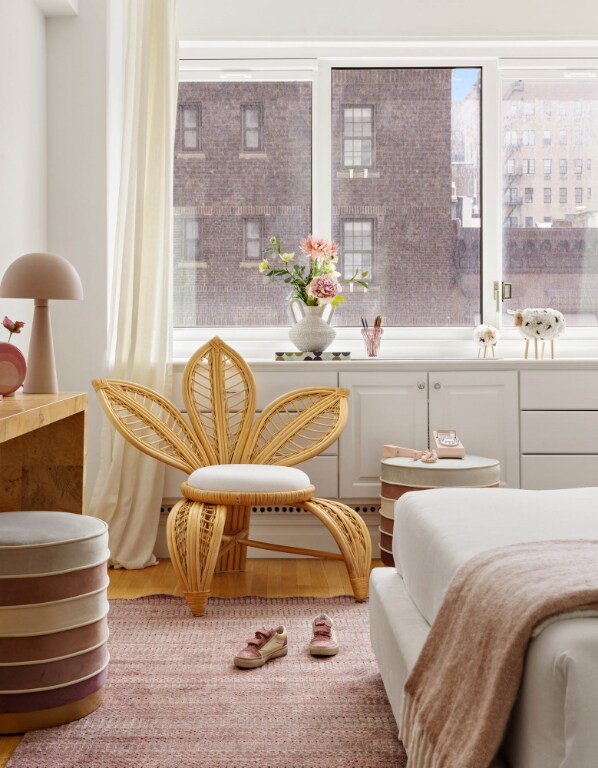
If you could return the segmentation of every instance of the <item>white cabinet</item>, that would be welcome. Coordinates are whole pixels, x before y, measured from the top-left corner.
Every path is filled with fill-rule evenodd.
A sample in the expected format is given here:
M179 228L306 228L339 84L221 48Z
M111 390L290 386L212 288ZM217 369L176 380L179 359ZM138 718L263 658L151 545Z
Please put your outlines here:
M530 489L547 489L598 486L598 371L594 370L562 371L521 371L521 465L522 487Z
M516 371L420 372L340 373L340 385L350 390L348 423L339 441L340 496L349 499L372 499L379 496L380 447L387 442L420 449L427 447L432 429L456 429L469 453L500 460L502 482L512 487L519 487L519 443L518 380Z
M516 371L429 372L429 411L430 445L433 445L432 430L455 428L468 453L498 459L501 466L501 482L510 487L519 487L518 381Z
M385 442L412 447L426 446L428 417L427 408L427 372L345 372L341 371L339 375L339 385L350 390L348 422L339 440L339 487L340 497L346 499L373 499L380 495L380 449Z

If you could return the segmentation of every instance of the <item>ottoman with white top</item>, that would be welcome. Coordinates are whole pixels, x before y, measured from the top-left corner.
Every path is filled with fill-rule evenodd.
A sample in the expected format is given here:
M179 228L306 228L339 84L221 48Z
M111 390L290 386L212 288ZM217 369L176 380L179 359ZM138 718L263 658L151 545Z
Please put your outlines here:
M398 457L381 459L380 549L381 561L388 566L394 566L393 545L394 522L396 501L407 492L437 488L447 488L466 487L471 488L498 487L500 483L500 463L496 459L470 455L457 459L440 459L433 463L426 463L412 458Z
M16 733L63 724L84 717L101 704L108 666L107 588L108 526L98 519L64 512L48 511L0 512L0 733Z

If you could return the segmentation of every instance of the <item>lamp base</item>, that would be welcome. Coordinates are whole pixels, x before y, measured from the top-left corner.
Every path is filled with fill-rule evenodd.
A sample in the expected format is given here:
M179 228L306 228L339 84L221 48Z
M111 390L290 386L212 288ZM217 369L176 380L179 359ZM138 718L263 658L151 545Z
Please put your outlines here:
M27 372L22 390L26 393L58 393L58 385L55 364L48 300L35 299L35 304L27 363Z

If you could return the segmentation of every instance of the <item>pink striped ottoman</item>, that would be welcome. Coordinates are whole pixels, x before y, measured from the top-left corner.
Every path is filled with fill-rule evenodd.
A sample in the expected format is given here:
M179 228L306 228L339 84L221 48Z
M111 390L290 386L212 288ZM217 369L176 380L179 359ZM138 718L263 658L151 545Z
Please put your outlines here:
M106 523L94 518L63 512L32 512L0 512L0 733L15 733L62 724L86 716L101 704L108 666L107 587L108 532Z

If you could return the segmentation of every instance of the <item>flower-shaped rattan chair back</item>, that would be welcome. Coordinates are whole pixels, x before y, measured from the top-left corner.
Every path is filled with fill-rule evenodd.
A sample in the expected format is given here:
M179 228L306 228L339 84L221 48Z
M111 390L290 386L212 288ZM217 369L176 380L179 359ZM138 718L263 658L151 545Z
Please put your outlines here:
M348 413L347 390L334 388L302 388L282 395L255 417L256 394L252 373L241 356L216 336L197 350L186 366L183 378L183 397L189 421L184 418L179 409L153 390L130 382L115 380L94 380L93 384L103 407L111 421L124 438L145 453L189 474L209 465L250 464L292 466L315 456L336 440L345 425ZM299 492L263 493L210 492L196 491L186 482L182 487L185 497L173 507L168 520L168 544L172 562L183 584L188 604L195 615L202 615L206 606L212 577L218 562L220 570L244 570L247 546L345 560L356 600L367 599L371 556L371 542L366 525L355 511L339 502L314 498L311 484ZM255 541L248 539L252 504L265 502L266 498L277 503L300 507L312 513L326 526L339 546L339 554Z
M347 390L332 388L301 388L283 395L267 406L254 423L256 395L253 375L243 358L217 337L200 347L186 365L183 377L183 397L191 427L174 405L153 390L127 381L97 379L92 382L103 407L114 426L130 442L143 452L187 473L208 465L242 463L293 465L317 455L338 438L347 420Z

